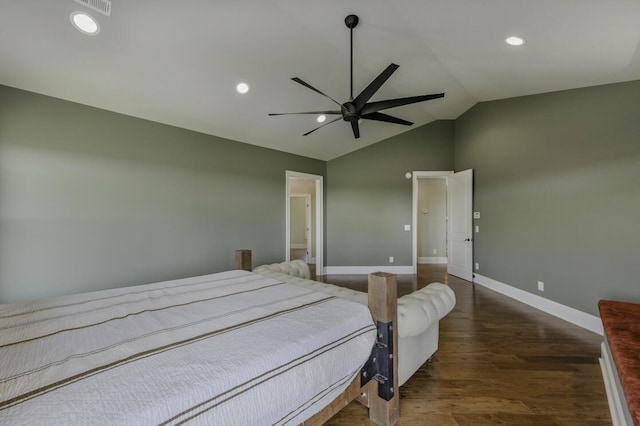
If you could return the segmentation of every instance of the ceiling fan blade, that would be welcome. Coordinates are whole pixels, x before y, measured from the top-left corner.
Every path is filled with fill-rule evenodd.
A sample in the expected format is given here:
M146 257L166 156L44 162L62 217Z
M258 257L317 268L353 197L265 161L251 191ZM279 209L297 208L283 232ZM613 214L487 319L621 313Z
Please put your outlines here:
M445 93L440 93L436 94L433 94L402 98L387 100L376 102L369 103L364 106L360 112L362 116L363 115L368 114L382 110L396 107L430 100L444 97Z
M353 101L354 106L356 107L356 111L360 111L361 109L375 93L386 81L399 67L398 65L392 63L367 86Z
M351 124L354 136L356 139L360 137L360 134L358 120L355 120L351 121Z
M305 114L310 114L315 115L315 114L336 115L342 115L342 111L312 111L310 112L300 112L280 113L269 113L268 116L290 115Z
M413 124L412 122L378 112L373 112L365 115L361 115L361 118L366 119L379 121L405 125L409 126Z
M343 118L339 117L338 118L323 124L320 126L302 135L305 136L306 136L312 133L321 128L337 121L342 119Z
M331 100L338 105L342 107L342 105L338 102L329 96L305 82L299 78L295 76L292 80L326 97Z

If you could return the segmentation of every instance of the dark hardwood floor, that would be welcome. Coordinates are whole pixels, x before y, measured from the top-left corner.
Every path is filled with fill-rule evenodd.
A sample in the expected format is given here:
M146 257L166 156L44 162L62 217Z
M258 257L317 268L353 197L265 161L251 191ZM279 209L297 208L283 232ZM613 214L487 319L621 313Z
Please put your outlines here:
M398 293L403 295L434 281L450 284L457 297L456 307L440 323L440 338L439 349L431 364L425 364L400 390L401 425L611 425L605 391L598 360L602 337L487 289L447 275L445 265L420 265L418 275L398 276ZM330 420L326 425L370 425L365 407L353 402ZM317 277L323 281L366 291L366 276L334 276Z

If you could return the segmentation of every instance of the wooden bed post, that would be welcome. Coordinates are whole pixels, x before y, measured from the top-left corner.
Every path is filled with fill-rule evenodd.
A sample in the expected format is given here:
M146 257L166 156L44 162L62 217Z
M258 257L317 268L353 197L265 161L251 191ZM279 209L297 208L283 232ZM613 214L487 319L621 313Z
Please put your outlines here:
M303 423L304 426L314 426L321 425L352 401L356 399L368 407L370 420L381 426L393 426L399 419L399 398L397 352L397 280L395 275L382 272L378 272L369 275L368 284L368 306L376 325L383 324L387 331L390 324L392 329L386 337L392 336L390 347L388 353L392 355L391 364L393 380L391 385L392 397L387 400L379 395L379 383L371 378L381 371L375 371L375 362L371 365L372 358L377 356L385 351L372 350L372 356L361 372L341 395L321 411ZM369 379L366 383L362 385L363 371L367 370L368 366L374 368L371 373L366 375ZM378 341L385 339L378 336Z
M245 249L240 249L235 252L236 256L235 265L235 269L240 270L252 271L252 254L251 250Z
M398 346L397 319L397 282L396 275L382 272L369 274L368 285L368 302L374 322L388 324L392 335L392 350L389 355L393 361L392 398L388 401L378 395L377 386L370 387L368 398L370 420L379 425L393 425L399 420L399 397L398 374L398 363L397 350Z

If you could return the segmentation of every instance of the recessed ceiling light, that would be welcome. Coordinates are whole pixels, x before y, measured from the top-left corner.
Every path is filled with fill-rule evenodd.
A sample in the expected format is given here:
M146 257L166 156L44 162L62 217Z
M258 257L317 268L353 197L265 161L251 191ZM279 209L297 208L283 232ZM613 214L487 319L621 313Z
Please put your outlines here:
M526 40L523 38L516 36L511 36L505 39L505 40L509 45L516 46L520 46L524 44L525 44Z
M95 35L99 33L100 29L98 22L91 16L84 12L80 12L76 11L71 13L70 18L73 25L76 29L85 34L91 35Z
M244 94L248 92L249 91L249 87L247 83L241 82L236 86L236 90L241 94Z
M317 118L317 122L319 123L323 123L326 119L326 116L324 115L319 115Z

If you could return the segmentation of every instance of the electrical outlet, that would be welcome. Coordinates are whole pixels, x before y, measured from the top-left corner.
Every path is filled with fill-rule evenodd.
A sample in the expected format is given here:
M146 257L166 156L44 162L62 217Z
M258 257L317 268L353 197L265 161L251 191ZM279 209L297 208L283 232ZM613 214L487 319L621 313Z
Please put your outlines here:
M544 292L544 282L540 281L538 281L538 290L542 292Z
M479 264L477 261L475 264L475 269L477 270L481 269L479 268Z
M404 229L405 231L409 231L411 230L411 226L409 225L404 225Z
M389 258L389 263L393 263L394 262L394 258L395 257L391 256Z
M475 232L478 233L479 233L479 225L476 225L475 228Z

